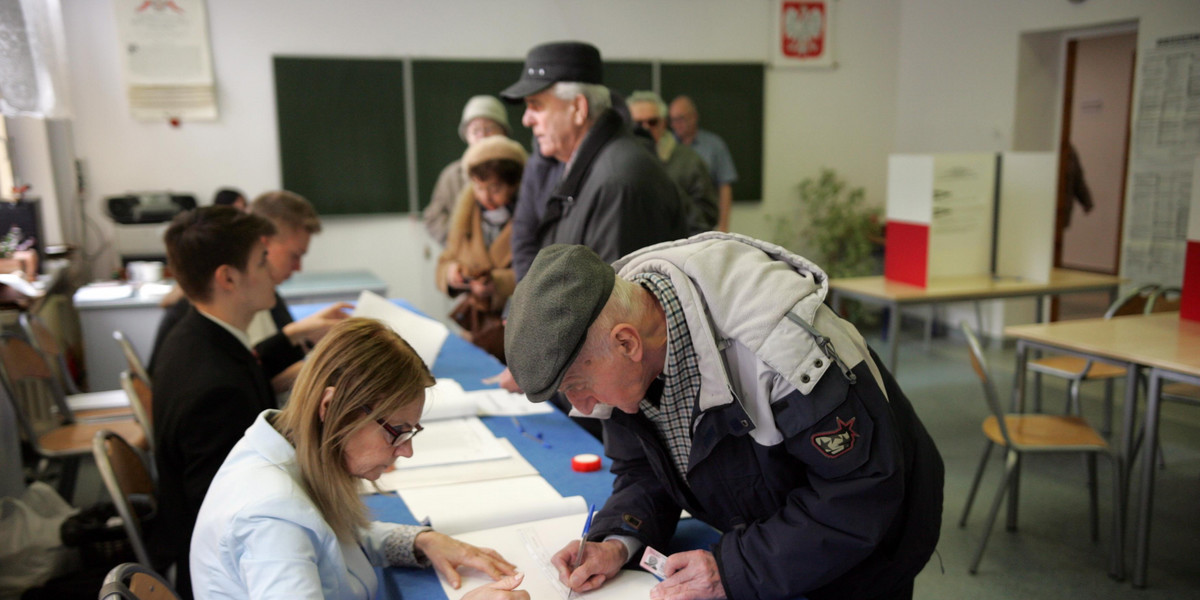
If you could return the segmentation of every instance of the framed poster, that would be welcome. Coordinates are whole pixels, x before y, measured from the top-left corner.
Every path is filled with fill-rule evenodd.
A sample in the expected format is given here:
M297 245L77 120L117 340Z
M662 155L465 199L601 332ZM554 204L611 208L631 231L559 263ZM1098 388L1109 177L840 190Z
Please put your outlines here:
M833 29L836 0L774 0L772 6L774 14L772 21L774 30L770 38L772 46L772 64L776 67L792 67L796 66L832 68L837 67L833 55Z

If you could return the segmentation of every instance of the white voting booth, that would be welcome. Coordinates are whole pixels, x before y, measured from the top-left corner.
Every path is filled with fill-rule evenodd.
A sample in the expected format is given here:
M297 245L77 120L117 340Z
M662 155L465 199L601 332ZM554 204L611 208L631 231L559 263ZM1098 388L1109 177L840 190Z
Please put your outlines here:
M887 240L884 275L889 280L925 287L938 278L986 276L1048 282L1053 264L1053 246L1056 209L1057 159L1053 153L1005 153L899 154L889 157L887 212Z

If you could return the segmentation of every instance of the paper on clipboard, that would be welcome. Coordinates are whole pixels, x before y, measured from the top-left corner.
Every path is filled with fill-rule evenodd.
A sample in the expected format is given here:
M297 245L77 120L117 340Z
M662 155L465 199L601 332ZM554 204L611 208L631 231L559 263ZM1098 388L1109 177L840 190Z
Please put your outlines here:
M374 318L388 325L407 342L411 345L428 367L432 369L438 354L449 332L445 325L401 307L370 291L363 291L358 299L352 316Z

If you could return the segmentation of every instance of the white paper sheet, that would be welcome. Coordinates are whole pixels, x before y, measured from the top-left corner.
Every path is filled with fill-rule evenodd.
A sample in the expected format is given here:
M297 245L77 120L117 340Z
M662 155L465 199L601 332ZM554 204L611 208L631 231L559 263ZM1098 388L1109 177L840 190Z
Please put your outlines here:
M464 392L465 396L476 404L478 410L477 414L481 416L517 416L548 413L554 410L549 402L533 403L523 394L511 393L503 389L486 389L476 391Z
M568 590L559 581L548 561L550 557L568 543L579 539L588 510L584 508L580 512L565 516L454 535L455 538L475 545L494 549L511 562L526 576L518 588L527 591L532 599L560 599L566 597ZM658 581L653 575L642 571L623 570L599 589L579 597L591 600L627 600L631 598L647 598L650 590ZM461 570L462 586L456 591L439 578L448 600L459 600L472 590L491 582L490 578L475 570Z
M401 307L370 291L363 291L358 298L353 316L374 318L388 325L411 345L428 367L432 369L438 354L449 332L445 325Z
M413 489L399 493L416 519L431 525L438 531L449 535L571 514L586 509L585 501L579 496L564 498L539 475Z
M509 457L513 453L476 417L434 421L424 425L424 431L412 440L413 456L409 458L400 457L396 462L396 470L405 471L468 462L490 461Z
M490 480L539 474L537 470L505 439L500 439L499 443L506 448L510 456L504 459L446 465L434 468L392 471L383 474L376 482L383 491L390 492L467 482ZM377 493L375 487L365 480L361 493L366 494Z
M67 404L72 411L130 407L129 397L124 390L112 390L108 391L75 394L67 397Z
M427 388L424 410L421 419L423 423L437 420L475 416L479 413L476 400L468 395L458 383L452 379L446 378L438 378L435 386Z

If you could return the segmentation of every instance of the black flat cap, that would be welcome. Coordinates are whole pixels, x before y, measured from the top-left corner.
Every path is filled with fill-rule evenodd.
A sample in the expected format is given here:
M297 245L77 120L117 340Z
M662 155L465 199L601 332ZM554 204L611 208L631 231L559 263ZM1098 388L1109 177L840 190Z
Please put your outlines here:
M501 98L513 103L522 101L526 97L540 92L557 82L566 81L596 84L603 84L602 63L599 50L592 45L580 42L555 42L536 46L529 51L519 80L500 93Z
M542 402L552 397L558 389L566 371L578 355L585 341L588 329L601 312L611 294L616 276L613 268L590 249L581 245L556 244L542 249L537 255L525 277L515 289L505 330L505 352L510 372L532 402Z

